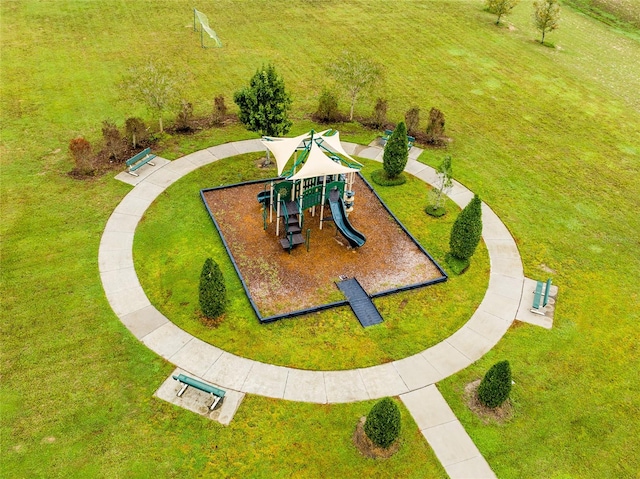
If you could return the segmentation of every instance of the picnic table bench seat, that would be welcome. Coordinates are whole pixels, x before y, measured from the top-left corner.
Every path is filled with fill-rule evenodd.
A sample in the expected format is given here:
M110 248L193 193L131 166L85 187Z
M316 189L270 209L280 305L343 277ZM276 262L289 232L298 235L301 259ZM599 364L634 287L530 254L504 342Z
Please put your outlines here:
M180 398L189 386L212 395L215 399L209 409L212 410L222 401L226 393L225 391L216 387L203 382L185 375L186 374L180 374L177 376L173 375L172 378L184 385L176 395Z
M547 306L549 298L549 294L552 282L551 277L545 282L537 281L536 288L534 292L534 298L531 310L530 311L534 313L543 315L545 314L544 309Z
M384 146L387 142L391 136L393 132L393 130L386 129L382 138L382 142ZM407 142L408 150L411 150L415 142L415 138L411 136L407 135Z
M157 155L152 154L150 148L147 148L142 151L138 153L126 161L127 169L128 173L134 176L140 176L134 172L147 163L151 166L155 166L155 164L151 162Z

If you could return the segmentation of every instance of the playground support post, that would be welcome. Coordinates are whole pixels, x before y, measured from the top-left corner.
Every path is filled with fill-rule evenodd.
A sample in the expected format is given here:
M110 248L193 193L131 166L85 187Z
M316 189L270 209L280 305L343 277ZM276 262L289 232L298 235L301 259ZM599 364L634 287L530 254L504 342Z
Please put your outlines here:
M326 180L327 176L325 175L323 178L323 185L321 199L321 204L320 221L320 225L319 229L322 230L323 226L324 209L324 205L326 200Z
M273 191L274 183L275 182L271 181L270 186L270 194L269 213L269 223L272 223L273 203Z
M280 217L280 193L278 193L277 198L277 210L276 229L276 237L280 236L279 235Z

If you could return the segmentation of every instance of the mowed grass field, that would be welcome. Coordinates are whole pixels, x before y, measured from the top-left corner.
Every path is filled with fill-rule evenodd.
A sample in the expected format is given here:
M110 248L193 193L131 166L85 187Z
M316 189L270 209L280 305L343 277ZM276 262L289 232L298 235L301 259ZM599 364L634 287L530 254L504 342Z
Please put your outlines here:
M302 369L331 370L366 367L408 357L436 344L452 334L464 324L483 298L489 281L489 258L483 243L479 246L467 274L451 278L445 283L376 299L375 304L385 319L384 324L363 329L348 306L293 319L264 324L258 322L223 245L197 192L205 186L273 177L276 168L263 169L256 166L264 152L238 156L213 163L176 182L147 210L137 229L133 252L138 277L151 302L177 325L197 337L232 353L263 362ZM452 201L447 204L450 214L437 220L423 213L425 205L411 199L427 197L428 188L420 179L410 176L406 184L396 187L374 187L403 223L440 264L444 265L450 230L459 210ZM207 327L201 323L197 283L204 259L210 256L216 259L225 278L230 300L224 318L218 328ZM362 174L371 182L370 172L380 168L380 163L363 159ZM265 262L260 267L265 281L279 281L277 274ZM296 251L300 269L314 264L303 251ZM345 298L327 277L328 285L337 301ZM257 202L238 214L260 211ZM312 238L311 249L320 240Z
M1 65L1 141L2 240L1 293L2 300L1 475L21 477L169 477L179 475L237 477L445 477L444 472L405 409L402 452L387 462L363 459L349 443L353 428L372 403L321 406L247 397L230 427L224 428L151 397L173 368L134 339L112 312L101 288L97 260L99 238L110 213L130 188L107 175L90 181L71 180L67 144L76 135L98 140L102 120L111 119L121 125L128 116L147 115L142 107L122 101L117 84L128 68L153 58L185 73L184 94L200 114L208 111L216 94L225 94L228 102L262 63L274 62L292 94L295 125L309 126L306 117L316 107L318 93L328 82L324 68L346 48L376 59L385 65L385 83L358 104L357 115L369 114L378 95L389 99L389 117L398 122L410 106L421 106L423 119L432 105L446 113L449 150L425 152L420 160L435 166L444 153L454 156L454 177L476 192L499 214L518 242L527 276L542 280L551 275L560 289L553 330L517 324L482 361L437 385L499 477L637 477L640 466L638 440L640 402L638 337L640 260L640 46L637 40L565 8L561 28L547 37L556 48L540 47L530 21L530 5L523 1L508 19L510 26L496 27L480 1L403 1L382 9L379 2L314 1L206 2L200 5L225 45L222 49L202 50L192 29L192 5L186 2L67 2L5 1L0 4ZM514 375L514 417L504 424L483 423L467 410L462 398L463 387L501 359L510 359ZM237 126L165 142L161 154L172 159L206 146L255 136ZM349 125L344 139L366 143L376 135Z

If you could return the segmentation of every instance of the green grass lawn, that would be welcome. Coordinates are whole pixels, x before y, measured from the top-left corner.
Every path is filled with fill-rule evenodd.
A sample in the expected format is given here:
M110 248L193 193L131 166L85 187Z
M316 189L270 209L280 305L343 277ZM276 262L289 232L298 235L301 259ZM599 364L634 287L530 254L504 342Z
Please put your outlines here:
M199 170L171 186L147 211L136 232L134 248L134 259L141 283L152 303L181 328L210 343L230 352L264 362L306 369L334 370L370 366L403 358L423 350L448 337L465 323L483 298L488 283L489 263L486 249L482 244L473 259L473 265L465 275L451 277L446 283L392 295L374 300L386 321L379 326L363 329L349 308L344 307L315 314L261 325L255 316L238 278L198 193L202 188L273 176L275 171L256 168L255 163L264 153L255 153L226 159ZM422 212L427 203L427 185L411 175L408 182L398 187L377 187L378 192L405 225L441 265L445 265L444 257L448 249L449 232L459 209L452 203L447 205L450 214L440 219L434 219ZM204 258L213 257L221 266L229 292L228 310L218 328L209 328L200 323L197 285ZM370 181L370 172L380 167L379 163L361 159L365 166L362 173ZM335 301L344 298L336 289Z
M486 201L506 223L517 241L528 277L553 277L560 290L553 330L515 326L486 357L438 386L499 477L636 477L640 466L637 433L640 413L639 352L637 348L640 208L640 45L636 36L621 33L564 7L562 27L548 36L555 48L540 46L530 20L530 4L523 1L509 18L510 27L496 27L478 0L399 2L398 8L380 8L379 2L314 2L257 1L238 4L229 0L201 6L225 47L202 50L192 28L191 4L183 1L155 2L8 1L0 3L1 67L0 187L2 194L2 244L1 291L2 303L1 474L22 477L135 477L188 475L250 477L317 477L320 470L330 477L444 477L444 473L406 413L402 455L384 463L361 459L349 444L354 425L371 403L319 406L248 397L230 427L223 428L151 397L173 368L132 337L108 306L99 279L97 257L100 236L110 213L130 188L107 175L83 183L65 175L73 167L67 153L68 140L81 134L96 142L102 120L111 119L122 125L127 116L146 115L143 108L122 101L116 84L128 68L153 57L189 74L183 92L200 114L210 110L215 95L233 96L263 62L274 62L292 95L295 133L304 131L326 79L325 67L346 48L376 58L385 65L386 81L374 93L363 96L356 109L358 115L369 114L378 95L389 99L389 117L397 122L413 104L421 107L424 126L429 107L436 106L446 114L449 149L425 152L420 160L435 166L444 153L453 155L454 176ZM483 424L467 410L460 395L465 385L501 359L510 359L514 376L514 417L506 424ZM158 152L170 158L226 141L256 137L237 126L165 141ZM344 139L367 144L376 135L349 124Z

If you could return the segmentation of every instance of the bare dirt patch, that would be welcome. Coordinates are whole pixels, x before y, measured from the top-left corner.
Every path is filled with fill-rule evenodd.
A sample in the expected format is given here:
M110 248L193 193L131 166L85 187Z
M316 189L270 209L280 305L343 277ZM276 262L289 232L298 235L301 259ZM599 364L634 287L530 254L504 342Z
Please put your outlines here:
M364 425L367 417L362 416L359 421L354 432L352 439L355 446L361 454L367 457L377 459L385 459L391 457L399 450L401 442L399 438L387 448L382 448L373 443L367 436L364 430Z
M349 216L349 221L368 238L363 247L351 250L332 222L324 222L323 229L319 228L320 208L316 207L315 216L305 211L303 233L310 229L310 251L302 244L289 253L282 248L276 234L276 218L264 231L262 209L256 198L263 189L263 184L244 185L206 192L205 200L213 213L258 309L263 316L286 313L345 299L334 283L342 277L356 277L369 294L428 281L442 276L430 258L423 253L404 232L359 177L354 188L356 192L354 210ZM323 214L330 216L328 206Z
M481 380L479 379L465 385L464 398L465 402L470 409L486 424L492 422L503 423L508 421L513 417L514 411L511 401L508 399L500 406L496 408L489 408L480 403L477 395L477 391Z

